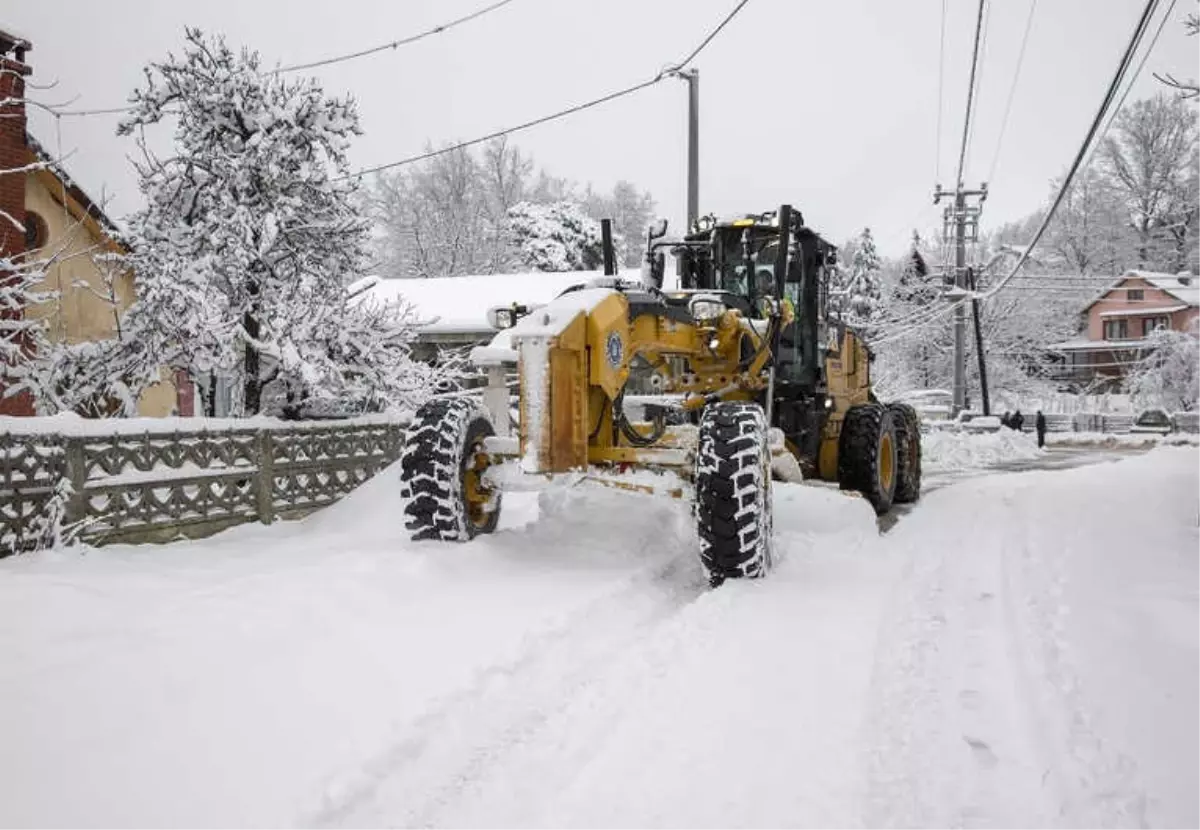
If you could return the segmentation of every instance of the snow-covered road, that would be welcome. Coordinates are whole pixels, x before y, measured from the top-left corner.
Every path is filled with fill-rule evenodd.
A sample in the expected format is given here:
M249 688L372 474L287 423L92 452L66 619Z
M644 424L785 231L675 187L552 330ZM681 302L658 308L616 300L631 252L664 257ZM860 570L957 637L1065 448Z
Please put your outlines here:
M401 531L394 474L384 474L335 507L294 525L240 528L204 542L45 555L0 561L0 825L854 826L883 825L1196 826L1198 811L1198 454L1194 448L1163 448L1115 464L967 478L937 488L882 536L865 502L822 487L779 486L776 525L784 559L769 579L708 590L694 558L687 513L679 504L595 489L509 499L503 531L465 546L413 545Z

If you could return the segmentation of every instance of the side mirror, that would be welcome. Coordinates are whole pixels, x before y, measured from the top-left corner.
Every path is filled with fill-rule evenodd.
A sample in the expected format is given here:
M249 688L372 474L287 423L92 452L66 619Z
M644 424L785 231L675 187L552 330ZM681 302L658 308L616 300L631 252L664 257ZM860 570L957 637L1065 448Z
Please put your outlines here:
M661 218L650 225L647 230L648 240L651 241L661 238L666 234L668 223L667 218Z

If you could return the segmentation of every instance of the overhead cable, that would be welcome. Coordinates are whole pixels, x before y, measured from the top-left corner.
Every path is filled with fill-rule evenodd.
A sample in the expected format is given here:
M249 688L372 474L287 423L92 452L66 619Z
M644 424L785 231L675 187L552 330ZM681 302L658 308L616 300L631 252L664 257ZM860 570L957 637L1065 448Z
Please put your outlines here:
M942 0L939 43L938 82L938 99L935 136L935 183L940 181L940 170L944 85L945 27L946 22L947 0Z
M443 32L499 9L515 0L500 0L462 17L440 24L422 32L384 44L363 50L306 63L291 65L271 70L265 74L277 74L315 68L356 59L391 49L393 50ZM64 117L84 117L98 115L119 114L132 111L133 105L119 107L57 111L54 115Z
M1145 34L1150 20L1160 0L1147 0L1145 7L1119 63L1098 110L1052 203L1030 242L1025 246L1017 262L1007 276L983 293L971 292L971 296L984 299L993 295L1000 290L1014 277L1029 258L1030 254L1041 238L1069 189L1104 121L1115 98L1121 83L1128 71L1137 48Z
M283 73L316 68L356 59L387 50L394 50L402 46L411 44L426 38L443 32L497 10L514 1L512 0L499 0L472 13L413 35L360 51L310 62L286 66L273 70L273 73Z
M973 53L969 80L962 139L955 182L956 187L962 185L965 160L969 139L979 55L986 0L979 0L974 40Z
M741 10L750 0L740 0L734 8L703 40L688 56L678 63L665 68L652 78L586 102L510 127L504 128L476 138L391 162L368 167L338 179L354 178L423 161L444 154L453 152L550 122L635 93L659 83L665 79L681 72L704 50L715 37Z
M999 132L995 149L985 181L992 182L998 162L1021 72L1038 0L1031 0L1029 9L1019 49L1017 60L1002 116Z

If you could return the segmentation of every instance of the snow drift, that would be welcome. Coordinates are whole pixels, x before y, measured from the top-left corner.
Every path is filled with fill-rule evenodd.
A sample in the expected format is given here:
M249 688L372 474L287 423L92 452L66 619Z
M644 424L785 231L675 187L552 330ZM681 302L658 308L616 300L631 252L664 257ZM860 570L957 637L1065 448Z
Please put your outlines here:
M972 470L995 466L1001 463L1035 459L1045 451L1038 449L1034 436L1003 429L994 433L977 433L946 431L933 431L921 436L923 467L933 472Z

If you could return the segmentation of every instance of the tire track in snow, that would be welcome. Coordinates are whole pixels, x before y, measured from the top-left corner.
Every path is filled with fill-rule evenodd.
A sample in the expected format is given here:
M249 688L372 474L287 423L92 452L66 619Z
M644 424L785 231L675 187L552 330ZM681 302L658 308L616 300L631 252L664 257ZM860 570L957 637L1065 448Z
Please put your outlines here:
M1029 530L1043 519L1041 505L1031 505L1021 525L1019 557L1005 559L1005 611L1008 627L1019 633L1022 649L1012 657L1020 668L1020 682L1028 710L1036 723L1035 733L1047 763L1043 776L1057 803L1057 820L1083 826L1108 827L1148 827L1147 800L1136 762L1100 737L1092 727L1086 691L1075 668L1065 629L1070 610L1065 599L1065 561L1079 546L1073 542L1083 535L1080 528L1059 548L1045 556Z
M641 553L666 544L671 551L620 581L616 588L572 611L550 627L526 637L517 658L482 668L468 686L439 700L418 719L398 727L392 741L357 768L336 777L326 788L316 807L299 818L300 826L332 827L377 824L423 826L433 822L439 812L513 748L525 742L629 647L705 592L707 587L687 539L643 539Z
M1039 824L1048 811L1040 795L1039 769L1030 760L1031 749L1024 714L1013 692L1012 631L1002 623L1002 562L1010 542L1007 536L979 539L966 550L959 547L955 528L931 529L919 526L898 528L891 538L906 544L907 563L881 630L872 687L873 700L867 720L863 820L869 826L962 826ZM965 484L937 499L956 500L969 490L975 500L983 499L988 511L1011 515L989 516L988 526L1006 527L1019 522L1011 504L990 502L986 484Z

